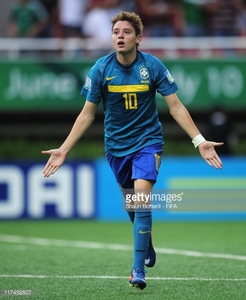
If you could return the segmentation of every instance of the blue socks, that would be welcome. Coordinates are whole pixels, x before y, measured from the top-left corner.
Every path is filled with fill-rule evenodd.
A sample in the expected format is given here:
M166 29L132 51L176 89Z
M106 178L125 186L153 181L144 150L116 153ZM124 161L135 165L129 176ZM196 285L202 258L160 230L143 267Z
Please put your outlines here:
M133 267L134 269L139 268L144 269L144 265L147 252L148 248L150 235L152 226L152 216L151 211L148 211L144 212L135 212L135 216L130 216L132 222L134 221L133 231L134 237L134 260Z

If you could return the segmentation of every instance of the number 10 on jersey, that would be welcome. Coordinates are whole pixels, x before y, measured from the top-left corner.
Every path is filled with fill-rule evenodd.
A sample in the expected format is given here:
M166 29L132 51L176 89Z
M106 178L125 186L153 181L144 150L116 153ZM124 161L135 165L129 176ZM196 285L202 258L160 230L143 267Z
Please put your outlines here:
M125 100L125 109L136 109L138 108L137 95L136 93L127 93L129 94L124 94L123 96Z

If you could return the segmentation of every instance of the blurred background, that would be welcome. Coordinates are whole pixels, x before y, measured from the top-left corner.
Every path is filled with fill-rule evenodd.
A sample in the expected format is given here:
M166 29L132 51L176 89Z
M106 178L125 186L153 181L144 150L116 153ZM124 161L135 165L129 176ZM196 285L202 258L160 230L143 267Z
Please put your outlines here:
M99 107L96 120L84 137L71 152L66 164L51 178L45 180L42 176L42 169L48 158L41 155L41 150L59 147L69 132L86 99L79 95L87 72L98 58L111 52L111 18L121 10L135 11L141 16L144 26L144 36L139 49L157 55L168 68L180 87L178 94L181 100L185 104L203 135L208 139L224 142L224 146L217 149L225 163L222 171L211 170L199 156L186 135L171 118L161 97L157 95L158 107L165 134L165 142L163 162L157 187L161 189L194 186L202 189L216 186L221 189L234 188L245 190L246 184L246 98L246 0L128 0L1 0L0 21L0 201L0 219L38 218L78 218L106 220L127 219L120 206L120 200L109 208L107 202L110 197L121 198L118 188L104 157L103 134L103 108ZM224 218L246 218L242 208L239 214L225 212ZM164 213L156 218L169 218Z

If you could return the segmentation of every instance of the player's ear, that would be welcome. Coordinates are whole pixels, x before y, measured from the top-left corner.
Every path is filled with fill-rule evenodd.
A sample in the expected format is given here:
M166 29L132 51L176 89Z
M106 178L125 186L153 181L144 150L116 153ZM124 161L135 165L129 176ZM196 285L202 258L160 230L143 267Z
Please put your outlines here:
M142 41L142 37L143 36L139 35L136 37L136 41L137 49L138 49L141 39Z
M142 39L142 35L138 35L136 38L136 43L139 44Z

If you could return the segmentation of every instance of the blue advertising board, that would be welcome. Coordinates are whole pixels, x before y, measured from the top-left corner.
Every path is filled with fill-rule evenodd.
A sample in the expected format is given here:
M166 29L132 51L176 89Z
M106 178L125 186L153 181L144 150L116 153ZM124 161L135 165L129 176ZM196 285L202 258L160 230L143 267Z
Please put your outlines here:
M244 210L229 211L222 206L221 211L211 212L200 212L196 211L190 212L181 212L177 210L169 204L166 210L164 209L157 211L153 210L153 216L154 220L161 221L199 220L237 220L241 219L246 220L246 191L246 157L238 158L223 158L223 170L218 170L209 166L200 156L196 157L163 157L158 177L158 181L155 185L154 190L163 191L181 189L199 189L203 191L216 188L226 192L231 191L228 194L233 196L234 190L240 191L240 200L244 201L242 206ZM124 221L129 219L122 203L124 201L120 191L109 169L107 162L103 159L97 161L98 175L100 179L98 183L98 206L99 204L98 216L99 220Z
M37 219L51 218L56 219L95 219L103 221L129 221L124 205L124 200L110 168L105 158L101 158L94 161L82 162L69 161L65 164L53 175L48 178L44 178L42 172L44 164L38 162L0 163L0 219L20 219L24 218ZM198 157L163 157L157 183L153 189L164 193L168 190L176 191L182 189L199 189L204 192L215 189L219 189L229 195L230 206L231 210L222 205L214 211L179 211L176 203L165 202L165 209L153 211L154 220L161 221L202 220L246 220L246 157L236 158L223 158L224 165L222 170L217 170L208 166L204 160ZM236 206L236 195L240 196L240 206Z
M12 219L29 218L34 219L53 218L58 219L83 218L87 219L96 217L96 176L94 163L88 162L84 163L69 163L64 165L52 176L48 178L44 178L42 172L44 164L36 163L22 163L0 164L0 219Z

